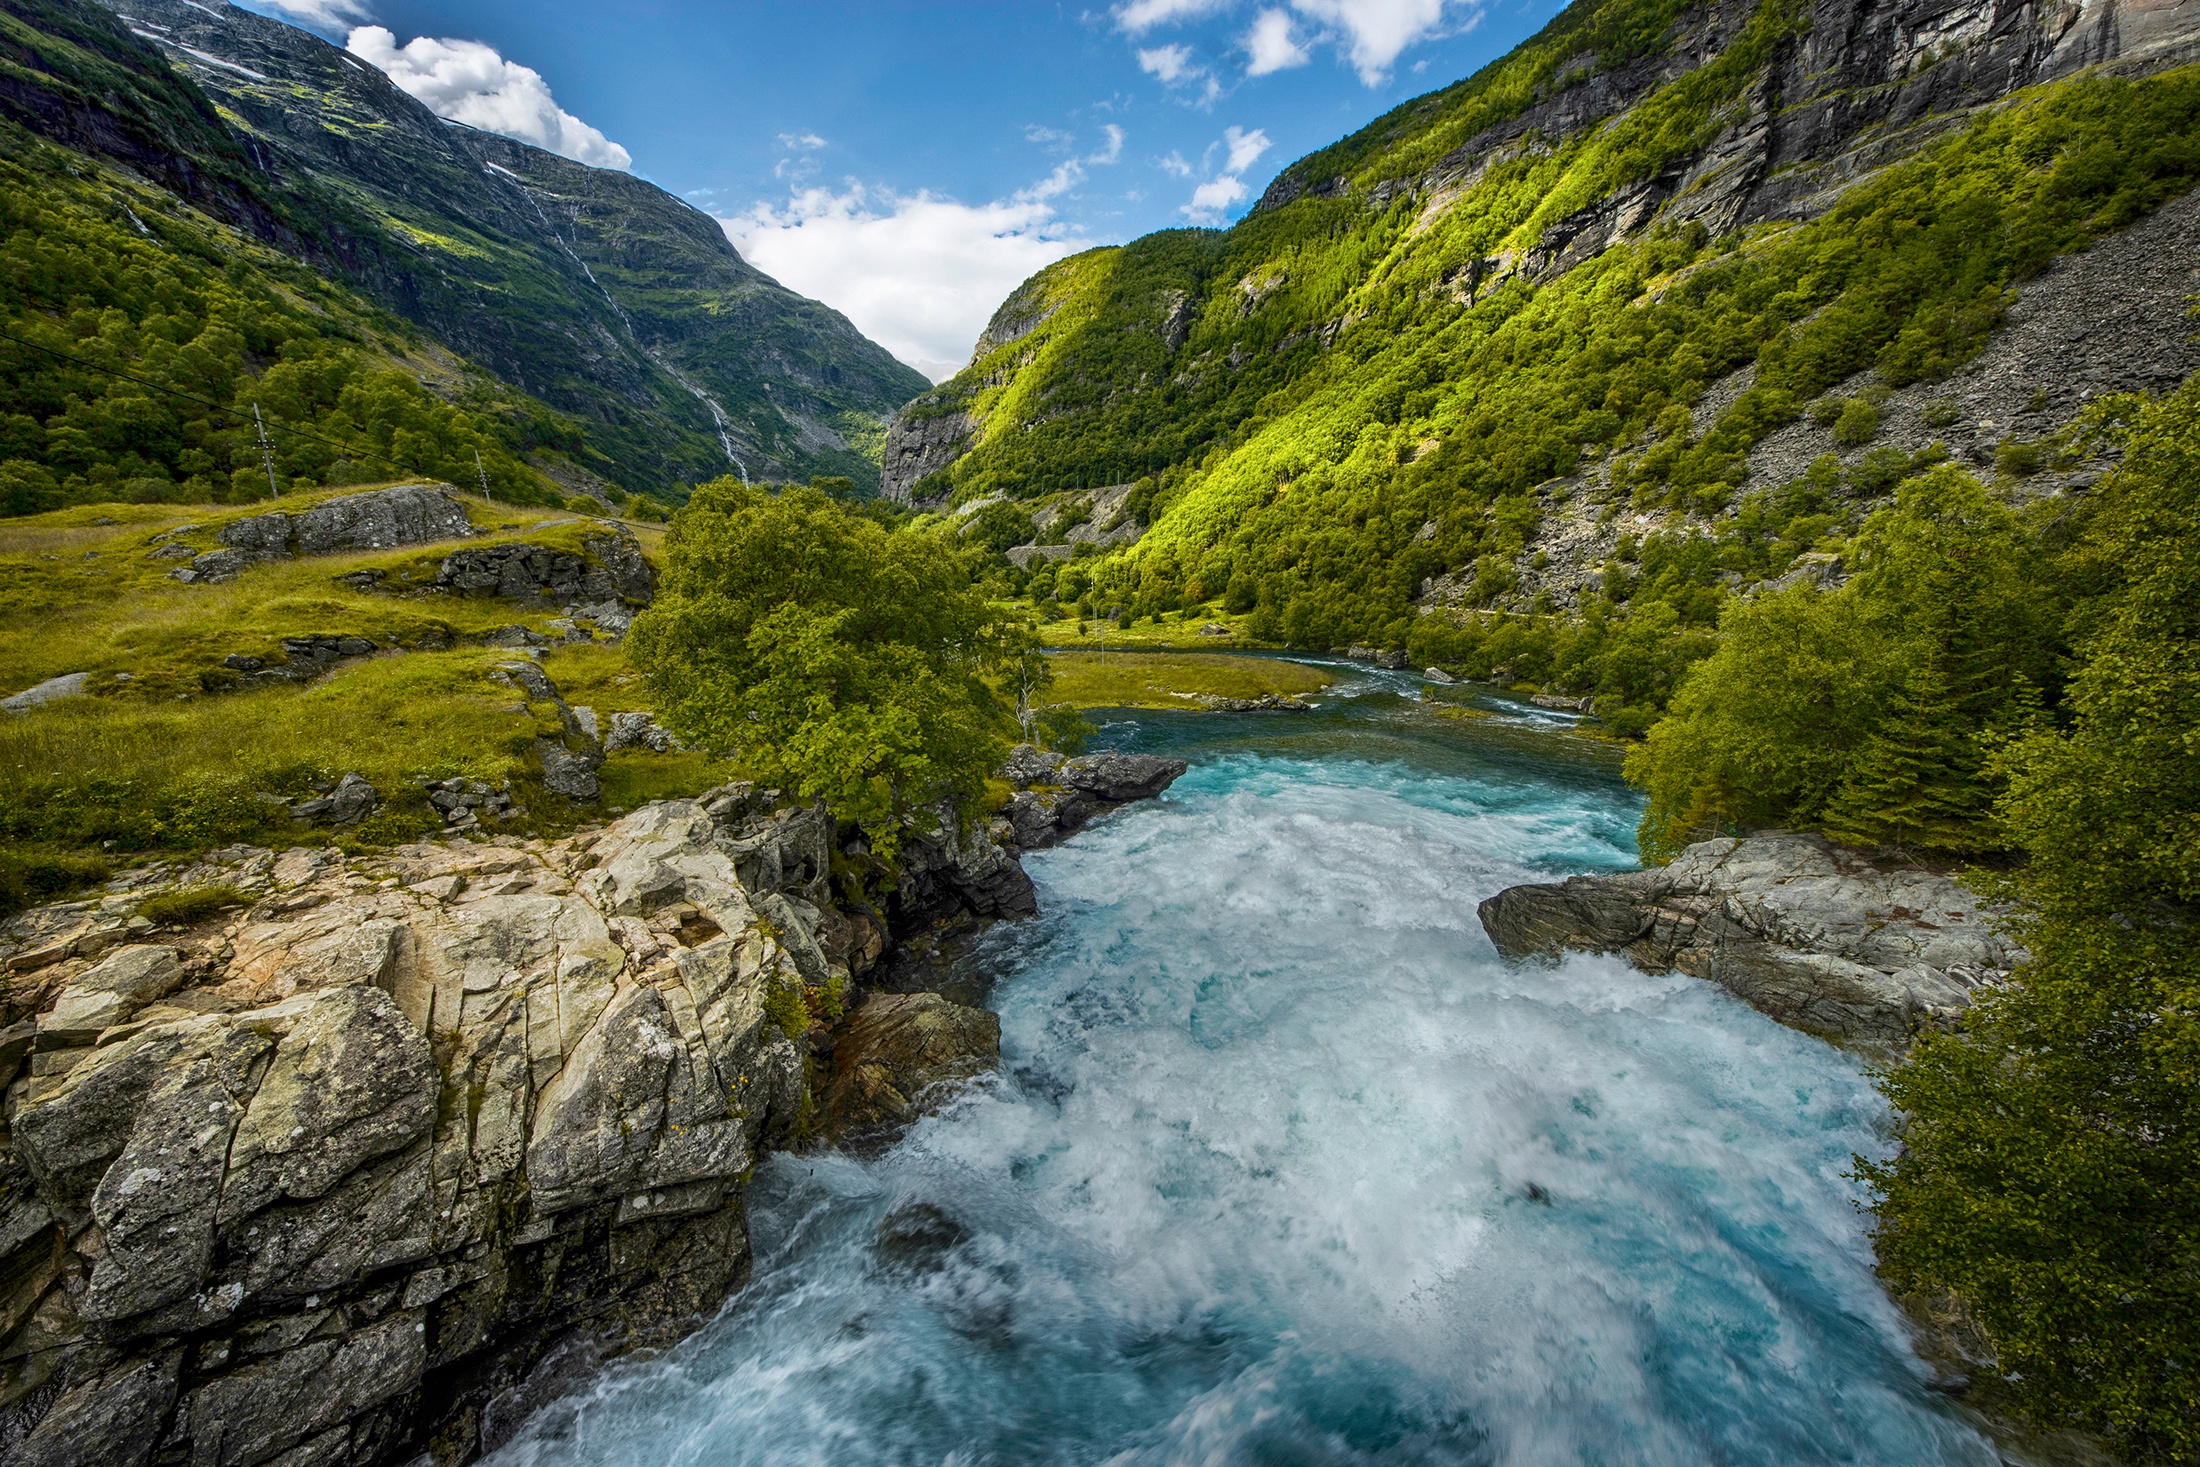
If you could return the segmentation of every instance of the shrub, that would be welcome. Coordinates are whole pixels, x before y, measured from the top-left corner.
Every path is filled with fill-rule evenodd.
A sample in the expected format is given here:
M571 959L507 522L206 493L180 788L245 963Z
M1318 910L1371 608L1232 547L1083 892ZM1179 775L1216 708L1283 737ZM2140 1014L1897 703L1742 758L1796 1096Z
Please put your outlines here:
M249 898L231 885L214 885L181 889L146 899L137 909L138 915L157 925L191 926L203 921L224 909L249 905Z
M1879 409L1861 397L1849 401L1844 405L1832 429L1833 440L1840 446L1849 448L1860 447L1877 435L1880 418Z
M27 907L53 901L106 880L112 873L108 862L100 857L81 853L24 848L0 849L0 917L6 917Z

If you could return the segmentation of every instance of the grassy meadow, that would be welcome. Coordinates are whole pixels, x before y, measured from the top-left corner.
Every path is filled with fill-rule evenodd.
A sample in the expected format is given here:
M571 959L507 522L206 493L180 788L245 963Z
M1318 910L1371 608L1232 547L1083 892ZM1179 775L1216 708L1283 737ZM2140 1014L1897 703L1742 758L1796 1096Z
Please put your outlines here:
M298 827L263 794L295 799L346 772L358 771L383 793L384 807L344 840L365 846L431 835L442 826L417 784L460 775L514 785L527 816L508 825L516 833L559 829L583 816L534 784L533 739L555 730L555 716L493 675L515 652L481 644L489 633L516 624L540 631L559 613L492 598L464 599L430 591L437 566L457 543L270 562L221 585L184 585L168 576L185 559L152 557L167 544L210 550L222 524L276 507L292 513L355 487L240 507L93 505L0 523L0 697L66 673L91 673L87 693L0 718L0 908L47 893L100 863L242 841L276 845L330 840L328 831ZM232 652L276 660L285 635L365 636L386 649L303 685L241 686L221 661ZM616 646L576 645L549 650L543 665L570 701L608 713L647 706L639 679ZM600 773L608 807L706 788L726 775L699 755L613 754ZM590 522L565 512L466 500L477 526L492 530L468 546L521 538L577 551ZM378 569L390 591L356 589L339 577ZM633 524L646 551L654 551L661 527Z
M1079 708L1120 707L1198 709L1201 695L1251 700L1267 695L1299 696L1320 691L1336 680L1332 674L1320 668L1282 660L1210 653L1194 654L1147 651L1062 651L1049 657L1057 678L1049 699Z

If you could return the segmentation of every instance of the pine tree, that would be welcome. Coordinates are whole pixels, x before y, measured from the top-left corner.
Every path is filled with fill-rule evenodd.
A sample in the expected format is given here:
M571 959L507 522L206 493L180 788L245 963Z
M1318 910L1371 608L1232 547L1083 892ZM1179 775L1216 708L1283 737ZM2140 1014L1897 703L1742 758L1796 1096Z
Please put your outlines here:
M1831 838L1850 844L1944 853L1971 851L1984 844L1993 793L1983 775L1974 724L1950 684L1937 656L1914 668L1888 703L1887 714L1852 761L1847 776L1829 801L1820 823Z

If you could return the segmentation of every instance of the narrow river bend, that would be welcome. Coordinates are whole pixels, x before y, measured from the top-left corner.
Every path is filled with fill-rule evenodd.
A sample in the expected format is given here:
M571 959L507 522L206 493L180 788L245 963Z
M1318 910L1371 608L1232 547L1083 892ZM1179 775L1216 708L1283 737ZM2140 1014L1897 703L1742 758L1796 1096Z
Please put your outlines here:
M1313 715L1134 715L1107 727L1103 744L1184 754L1194 767L1163 800L1134 808L1029 861L1043 915L992 929L976 956L1004 1022L1005 1073L870 1162L833 1154L771 1159L751 1190L756 1276L714 1323L662 1358L612 1366L592 1388L539 1414L496 1459L504 1467L934 1464L1552 1464L1993 1464L1995 1452L1928 1389L1875 1278L1848 1171L1853 1153L1882 1151L1882 1104L1854 1061L1701 983L1583 957L1552 971L1501 964L1474 917L1479 899L1519 881L1632 865L1635 807L1609 750L1548 717L1452 688L1421 704L1413 679L1359 672Z

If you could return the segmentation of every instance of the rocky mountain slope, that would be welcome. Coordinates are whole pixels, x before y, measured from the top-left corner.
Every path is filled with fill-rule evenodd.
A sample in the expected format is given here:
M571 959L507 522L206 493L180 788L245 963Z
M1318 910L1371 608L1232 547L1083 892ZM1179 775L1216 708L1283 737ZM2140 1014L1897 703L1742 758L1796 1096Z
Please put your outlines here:
M1706 623L1717 596L1804 570L1837 573L1839 533L1927 454L1956 456L2023 493L2082 487L2100 468L2060 435L2093 398L2175 385L2200 362L2184 314L2197 277L2190 140L2200 121L2200 9L2164 0L2079 7L1899 0L1707 5L1581 0L1513 54L1285 169L1249 216L1228 231L1170 231L1050 266L1004 303L967 370L904 409L887 443L887 490L925 505L1139 480L1131 502L1149 531L1098 573L1105 592L1137 613L1223 600L1279 641L1402 645L1428 609L1576 610L1647 540L1704 545L1687 575L1712 596L1675 602L1683 622Z
M789 292L744 263L713 221L650 183L441 121L379 72L305 32L231 7L144 0L116 5L117 19L78 0L8 0L0 112L38 134L164 185L199 210L314 265L540 401L581 420L596 451L592 468L630 490L655 490L745 468L759 478L841 474L872 481L882 418L925 384L830 309Z

